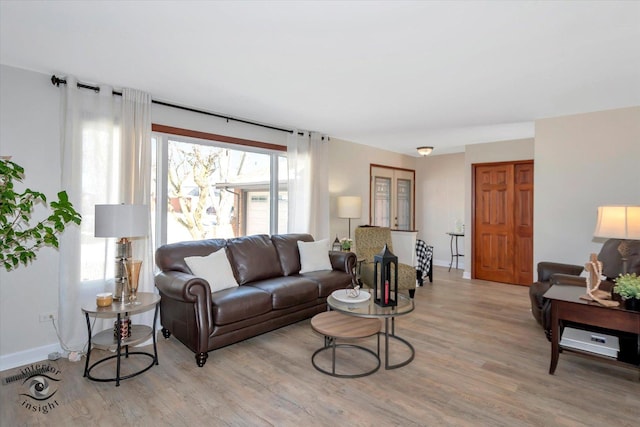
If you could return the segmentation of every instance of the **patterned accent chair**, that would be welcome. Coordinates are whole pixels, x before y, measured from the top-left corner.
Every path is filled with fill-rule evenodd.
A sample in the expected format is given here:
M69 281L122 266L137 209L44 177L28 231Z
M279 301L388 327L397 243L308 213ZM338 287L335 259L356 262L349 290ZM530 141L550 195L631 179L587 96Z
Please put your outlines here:
M355 250L358 260L360 277L364 287L373 288L374 266L374 256L381 252L385 244L393 254L393 251L390 228L386 227L378 227L367 226L355 228ZM402 263L398 263L398 290L404 290L408 291L410 298L414 297L416 286L416 268Z

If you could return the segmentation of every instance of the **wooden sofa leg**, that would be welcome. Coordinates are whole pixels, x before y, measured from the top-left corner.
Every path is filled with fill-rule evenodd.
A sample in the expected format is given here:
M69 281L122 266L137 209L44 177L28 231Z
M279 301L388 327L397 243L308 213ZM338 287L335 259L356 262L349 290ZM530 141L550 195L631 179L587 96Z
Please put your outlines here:
M161 330L164 338L167 339L171 336L171 332L167 329L163 327Z
M208 353L204 352L205 353L198 353L195 355L196 361L198 367L203 367L205 364L208 357Z
M409 295L411 299L413 299L415 295L415 289L411 289L410 291L409 289Z

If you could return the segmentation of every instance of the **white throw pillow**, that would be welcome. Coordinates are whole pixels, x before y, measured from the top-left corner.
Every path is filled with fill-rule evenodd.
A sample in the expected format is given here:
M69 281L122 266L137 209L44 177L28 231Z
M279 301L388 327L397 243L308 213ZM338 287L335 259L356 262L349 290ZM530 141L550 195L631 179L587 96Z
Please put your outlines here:
M332 267L329 256L329 239L324 239L313 242L309 242L297 241L298 248L299 248L301 267L300 273L304 273L322 270L332 270Z
M207 256L199 256L185 257L185 261L195 276L201 277L209 283L212 293L221 290L238 286L226 253L226 247L216 251Z

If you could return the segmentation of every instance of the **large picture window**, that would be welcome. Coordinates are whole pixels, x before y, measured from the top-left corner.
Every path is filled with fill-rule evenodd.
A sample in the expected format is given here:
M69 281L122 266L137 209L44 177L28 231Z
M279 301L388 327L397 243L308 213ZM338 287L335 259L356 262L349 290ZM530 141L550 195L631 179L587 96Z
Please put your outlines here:
M153 133L153 144L157 152L157 164L154 168L158 198L157 232L160 244L182 241L215 238L230 238L245 235L287 233L287 165L286 152L204 139L160 133Z

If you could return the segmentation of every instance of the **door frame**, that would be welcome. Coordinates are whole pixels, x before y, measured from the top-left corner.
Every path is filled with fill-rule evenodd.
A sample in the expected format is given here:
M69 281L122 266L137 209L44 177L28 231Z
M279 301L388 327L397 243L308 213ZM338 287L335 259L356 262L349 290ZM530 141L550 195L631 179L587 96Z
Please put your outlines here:
M413 183L411 191L412 191L412 208L410 229L415 231L416 205L416 182L415 177L416 173L414 169L404 168L378 164L370 163L369 194L369 224L372 225L373 221L373 201L371 196L373 189L373 168L380 168L389 169L395 171L399 171L408 172L413 175L412 182ZM392 229L395 227L391 227Z

